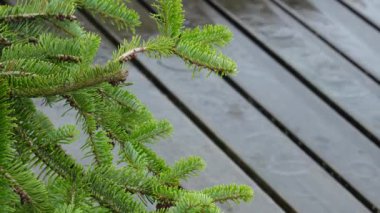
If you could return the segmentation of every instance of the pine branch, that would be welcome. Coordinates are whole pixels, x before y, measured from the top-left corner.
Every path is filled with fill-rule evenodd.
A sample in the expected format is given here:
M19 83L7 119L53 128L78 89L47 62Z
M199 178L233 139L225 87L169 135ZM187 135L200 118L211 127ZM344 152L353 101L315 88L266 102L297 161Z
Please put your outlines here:
M16 76L14 77L19 76L37 76L36 74L30 73L19 71L9 71L5 72L0 72L0 76Z
M14 211L14 205L11 204L18 202L16 197L9 186L9 178L6 177L6 169L11 164L13 160L14 152L12 148L12 131L14 127L13 122L14 121L11 117L11 109L9 101L8 103L9 97L7 96L9 88L5 82L0 80L0 142L0 202L0 208L4 211Z
M169 37L178 37L183 27L184 19L184 12L182 8L182 1L180 0L157 0L153 5L157 12L156 14L152 14L152 16L156 21L158 25L159 30L162 35Z
M51 56L51 58L64 62L68 62L79 63L83 60L79 57L70 55L61 54L57 54L59 55Z
M15 99L15 103L12 105L15 110L15 116L17 119L17 126L15 129L18 134L15 135L20 147L24 147L32 153L26 152L27 155L33 154L35 156L28 156L31 158L29 163L33 165L41 165L47 168L47 175L58 174L58 175L67 179L74 180L83 174L83 167L80 165L65 152L60 146L56 144L56 139L52 138L50 134L48 134L55 130L49 119L44 115L36 110L32 102L27 99Z
M211 47L213 46L222 47L229 43L231 40L233 36L231 31L225 26L221 25L204 25L204 26L191 29L186 29L182 32L180 40L204 45Z
M129 141L133 141L135 143L149 143L155 141L160 138L164 138L168 136L172 133L173 127L168 121L164 120L163 121L159 121L145 122L139 126L134 130L130 133L127 140Z
M5 46L10 46L12 44L11 41L8 40L8 39L1 37L0 38L0 45Z
M247 202L253 199L254 195L254 194L251 188L245 185L238 185L232 184L234 185L220 185L205 189L201 192L211 197L214 201L214 202L223 203L228 201L232 201L238 203L241 201Z
M86 181L89 185L93 195L113 211L122 213L129 212L133 213L136 212L147 212L143 206L139 203L135 201L130 193L126 192L124 188L107 179L104 178L100 175L95 172L90 172L87 177L87 181Z
M124 70L118 65L113 64L109 64L105 67L95 67L88 70L84 70L75 72L71 74L62 73L50 76L42 77L28 77L10 78L11 91L11 95L18 97L32 97L51 96L56 95L63 94L75 91L85 88L96 86L102 83L107 82L114 84L125 81L128 74L128 70ZM41 88L41 85L45 85L46 86Z
M48 132L47 136L45 137L47 138L46 140L51 142L53 144L69 144L77 140L79 137L80 132L77 130L76 126L70 125L65 125L53 131Z
M140 25L139 16L135 11L128 8L123 1L118 1L96 0L77 0L80 7L92 13L96 16L99 16L115 25L120 29L129 29L134 31L134 28Z
M166 184L171 185L179 185L179 180L185 180L189 178L190 176L194 176L205 168L205 163L201 158L197 157L190 157L185 159L181 159L175 163L175 165L169 171L165 172L160 175L160 181L161 181Z
M26 1L19 5L12 6L6 5L8 6L0 6L0 21L7 22L33 21L37 19L54 19L62 21L67 20L73 21L77 19L73 14L75 11L75 4L73 0L68 0L64 2L57 0L52 0L48 2L42 1Z
M98 88L98 91L104 100L106 102L110 101L128 110L133 111L135 112L140 110L143 106L141 102L133 95L125 90L119 87L110 85L111 84L102 84L102 87Z
M146 51L146 48L142 47L138 47L133 49L127 52L122 54L118 59L118 61L122 63L123 62L129 61L130 60L135 57L137 53L140 53Z
M85 145L81 148L84 149L90 147L92 151L87 153L86 157L93 156L95 161L96 165L111 165L113 157L111 152L112 148L110 142L111 142L104 131L96 127L98 126L95 115L96 106L89 102L94 102L93 96L85 91L80 91L82 92L77 92L71 95L66 95L64 96L71 106L77 110L79 115L81 115L85 132L89 135Z
M173 53L173 49L175 45L175 40L170 38L171 37L160 36L152 38L147 41L142 41L140 36L135 36L130 40L126 40L120 45L118 50L114 54L113 58L121 63L126 62L134 58L138 53L147 52L148 56L159 58L162 56L167 57L171 56Z
M184 195L175 203L174 207L169 208L167 212L170 213L186 212L193 213L202 212L215 213L219 213L220 209L214 204L211 198L206 195L199 193L188 193Z
M32 200L24 190L18 185L17 186L17 181L8 173L0 166L0 174L4 177L12 184L14 184L10 187L12 187L15 193L19 196L21 204L30 203L32 203Z
M67 20L72 21L77 20L77 17L73 15L58 14L54 15L50 15L43 13L30 13L28 14L9 15L8 16L2 17L0 17L0 21L9 22L15 22L25 20L33 20L37 18L49 18L56 19L62 21Z
M38 180L34 176L28 168L24 167L21 163L16 160L16 162L9 166L7 170L3 171L6 169L0 167L0 173L4 174L9 181L15 193L19 195L21 205L27 208L31 208L36 210L40 212L47 212L51 211L52 207L49 201L47 192L43 184Z
M182 58L190 67L197 69L201 68L207 69L221 76L230 75L236 74L236 63L231 59L227 57L213 49L208 47L201 44L195 44L191 42L182 41L178 43L178 44L175 50L175 54Z

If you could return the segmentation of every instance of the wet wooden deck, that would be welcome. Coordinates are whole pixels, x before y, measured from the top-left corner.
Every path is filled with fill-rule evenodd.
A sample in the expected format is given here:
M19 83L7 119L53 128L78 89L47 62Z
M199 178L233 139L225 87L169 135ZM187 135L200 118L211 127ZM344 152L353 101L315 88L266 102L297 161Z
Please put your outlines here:
M141 56L130 68L130 80L135 84L130 87L150 108L158 118L167 118L174 124L175 132L172 138L155 146L156 150L170 162L188 155L200 155L206 159L208 167L202 175L185 183L185 187L198 188L215 184L234 182L248 184L255 189L256 197L252 203L239 206L222 206L225 212L316 212L353 213L376 212L380 207L380 17L380 1L373 0L184 0L188 26L217 23L229 26L235 35L234 42L223 51L237 61L240 73L235 78L201 77L192 80L190 71L177 59L157 61ZM100 32L103 36L103 44L97 62L105 61L120 42L129 35L104 25L93 17L80 16L90 30ZM145 38L157 33L155 25L149 17L149 1L135 1L130 5L141 14L143 26L138 30Z

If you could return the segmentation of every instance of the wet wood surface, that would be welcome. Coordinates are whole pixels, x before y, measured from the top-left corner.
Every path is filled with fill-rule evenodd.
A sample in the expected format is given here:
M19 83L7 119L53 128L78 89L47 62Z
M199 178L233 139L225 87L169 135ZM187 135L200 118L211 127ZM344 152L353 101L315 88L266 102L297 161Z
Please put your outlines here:
M275 3L296 20L322 39L344 57L361 70L380 83L380 61L376 55L380 50L380 33L369 25L361 24L362 20L338 2L329 0L306 0L302 1L286 0L273 0Z
M376 83L361 72L322 41L287 15L280 9L268 1L260 0L251 1L239 0L233 2L226 0L211 1L217 3L244 25L252 36L256 38L276 56L280 58L300 80L326 101L341 114L365 132L366 135L371 135L375 137L374 142L379 143L380 128L378 128L380 124L380 99L379 95L380 89Z
M340 2L351 10L359 16L366 20L368 23L379 30L380 30L380 12L379 14L380 8L380 2L377 0L337 0Z
M224 212L377 212L380 207L380 57L380 1L371 0L184 0L187 27L215 23L226 25L234 32L234 41L222 51L238 62L239 73L236 77L223 79L215 76L206 77L201 75L192 79L191 73L179 59L153 60L143 56L138 56L137 67L131 64L129 80L135 83L129 87L153 112L159 118L167 118L173 123L175 130L173 137L154 146L155 150L171 163L185 156L194 155L202 156L209 165L203 174L184 183L185 187L200 188L223 183L245 183L255 188L255 200L251 203L238 206L222 205ZM101 33L103 41L97 62L101 63L110 58L112 52L124 38L131 38L129 33L119 31L88 15L79 17L90 30ZM140 13L143 25L137 31L145 38L156 35L157 31L155 24L148 16L149 5L152 1L134 1L128 5ZM59 116L65 109L63 105L52 108L40 107L58 124L73 123L75 114L69 114L65 120ZM68 145L67 150L80 160L80 151Z
M327 105L305 87L272 59L258 47L222 18L203 3L199 2L188 9L188 11L198 11L202 14L188 17L200 23L200 20L227 25L233 30L235 38L231 45L224 50L225 53L233 58L238 62L239 75L232 79L245 90L251 97L255 99L278 120L307 147L314 153L322 159L325 167L330 166L339 175L361 193L371 198L372 202L380 205L379 197L380 185L380 150L350 124L343 119ZM365 167L368 171L375 171L366 174L354 172ZM340 155L344 149L345 155Z
M355 208L339 206L339 199L353 199L350 195L346 196L340 192L339 197L328 195L331 190L323 189L330 182L338 182L335 178L324 178L328 171L325 164L340 177L347 181L351 188L349 194L354 193L365 194L366 198L376 194L379 183L375 181L370 182L374 187L369 187L363 180L373 180L372 174L358 175L353 175L363 164L378 171L378 148L366 137L337 113L327 104L289 73L267 54L230 24L223 17L202 1L185 2L185 10L190 11L187 15L187 26L194 26L199 24L218 23L230 25L235 33L234 43L224 51L237 60L240 68L241 75L232 80L247 91L249 95L257 101L285 126L287 130L291 131L301 140L297 141L284 136L284 131L267 121L269 117L260 115L260 111L246 98L239 97L239 92L234 92L229 83L221 79L212 77L207 79L201 77L191 80L189 76L189 72L182 63L174 59L154 62L144 57L139 58L146 68L177 97L199 118L235 153L263 179L288 203L297 211L302 212L313 208L313 212L327 211L346 211L351 212L366 211L360 202L354 203ZM142 16L144 26L139 30L146 37L157 32L153 22L147 20ZM103 25L104 29L120 42L124 38L129 37L127 33L118 32L111 27ZM311 173L320 173L323 175L311 178L306 175L295 175L306 168L311 169ZM341 159L336 159L341 153L342 148L346 150L349 154ZM273 174L275 170L281 170L288 171L283 174ZM335 187L341 192L343 183L338 183ZM300 183L308 184L305 188L294 185ZM218 105L227 106L218 110ZM304 119L316 121L308 123ZM233 125L241 127L233 130ZM285 164L284 159L291 160ZM271 164L280 166L272 168ZM239 111L234 114L228 111ZM278 154L275 147L281 150ZM350 158L350 154L358 158ZM321 160L315 164L311 162ZM297 145L300 141L303 145ZM259 167L266 164L264 168Z

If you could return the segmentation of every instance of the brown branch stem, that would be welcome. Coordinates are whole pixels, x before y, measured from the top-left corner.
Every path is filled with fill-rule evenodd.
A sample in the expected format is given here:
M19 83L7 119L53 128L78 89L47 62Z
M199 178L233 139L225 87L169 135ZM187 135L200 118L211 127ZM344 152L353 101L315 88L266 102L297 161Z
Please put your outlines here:
M11 182L12 186L14 192L19 195L21 203L22 204L26 203L30 203L32 202L31 199L27 193L27 192L24 191L20 185L19 187L19 185L15 179L1 167L0 168L0 173L4 173L2 174Z
M38 76L38 75L31 73L24 72L20 71L9 71L5 72L0 72L0 76ZM0 63L0 68L2 68L1 65Z
M102 83L107 82L114 84L121 82L126 80L128 74L128 70L121 70L117 72L112 72L104 74L95 74L89 78L85 76L81 77L78 76L74 82L73 82L68 79L67 83L62 83L48 87L44 87L38 88L39 87L31 88L12 88L11 93L12 96L31 97L35 97L59 95L85 88L95 86ZM56 79L56 76L51 77ZM52 83L54 80L52 78Z
M130 60L135 57L137 53L140 53L146 51L146 48L144 47L137 47L139 48L135 48L121 55L118 59L119 62L122 63Z
M54 15L42 13L28 13L30 14L25 14L11 15L3 17L0 17L0 21L7 21L9 22L14 21L18 21L27 19L46 18L54 18L60 20L67 20L72 21L77 20L77 17L73 15L59 14Z

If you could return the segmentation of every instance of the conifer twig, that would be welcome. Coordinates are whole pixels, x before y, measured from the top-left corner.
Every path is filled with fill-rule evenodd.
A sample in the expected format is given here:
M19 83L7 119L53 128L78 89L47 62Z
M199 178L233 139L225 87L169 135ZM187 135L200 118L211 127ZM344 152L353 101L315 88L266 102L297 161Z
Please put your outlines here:
M4 21L8 22L24 20L32 20L38 18L54 18L61 21L66 20L73 21L77 20L77 17L74 15L67 15L63 14L53 15L42 13L31 13L27 14L11 15L8 16L2 17L0 17L0 21Z
M22 204L29 203L31 202L31 199L25 191L18 185L16 180L8 173L1 167L0 168L0 173L4 175L3 176L9 180L13 185L12 187L14 192L20 197L20 200Z
M215 67L212 67L206 64L196 60L196 59L185 56L187 55L182 54L178 51L174 49L173 52L178 56L184 60L184 61L196 66L210 70L218 74L223 73L224 69L222 68L219 69Z
M6 72L0 72L0 76L38 76L35 74L26 72L18 71L8 71ZM2 68L1 65L0 63L0 68Z
M8 39L0 37L0 45L9 46L12 44Z
M10 92L12 96L28 97L32 97L51 96L58 95L90 87L95 86L101 83L108 82L112 84L116 84L120 82L125 81L128 74L128 70L121 70L121 71L103 76L96 75L91 78L84 79L84 81L72 82L65 84L54 85L49 88L30 88L14 89Z
M139 48L135 48L121 55L118 59L119 62L122 63L130 60L135 57L137 53L140 53L145 51L147 49L144 47L137 47Z
M56 59L60 61L67 62L80 63L82 61L80 57L70 55L61 54L54 56L52 56L50 57Z

